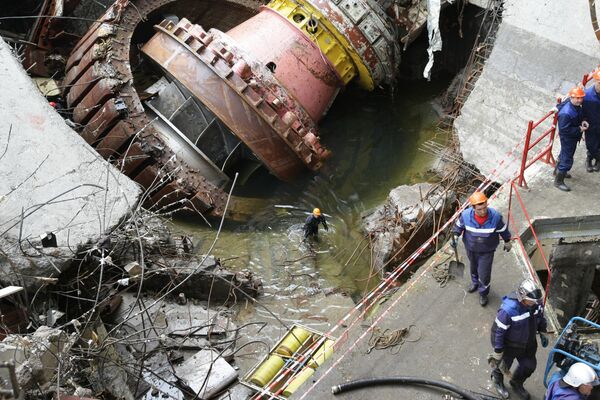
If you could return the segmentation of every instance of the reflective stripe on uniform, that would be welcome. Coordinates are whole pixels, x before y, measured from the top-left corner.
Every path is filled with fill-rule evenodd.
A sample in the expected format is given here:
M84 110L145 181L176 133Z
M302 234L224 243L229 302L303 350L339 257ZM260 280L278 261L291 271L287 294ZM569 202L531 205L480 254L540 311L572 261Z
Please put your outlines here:
M502 232L506 230L508 226L506 223L501 229L497 230L497 232Z
M511 320L516 322L517 321L525 320L526 319L530 317L530 312L527 312L520 315L514 316L511 317Z
M496 318L495 321L495 322L499 328L502 328L504 330L509 330L507 329L511 326L510 325L506 325L504 324Z
M495 228L477 228L466 225L465 228L467 230L471 232L482 233L493 233L495 230Z

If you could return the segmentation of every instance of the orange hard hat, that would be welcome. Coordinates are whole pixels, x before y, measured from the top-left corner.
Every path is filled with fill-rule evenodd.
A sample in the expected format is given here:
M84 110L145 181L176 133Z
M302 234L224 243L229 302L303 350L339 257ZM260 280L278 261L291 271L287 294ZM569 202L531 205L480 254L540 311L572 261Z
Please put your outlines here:
M585 94L584 89L578 86L571 89L568 94L570 98L581 98L585 97Z
M317 216L320 216L321 214L321 210L318 208L314 208L313 210L313 214Z
M596 80L600 81L600 69L596 69L596 70L592 72L592 78Z
M469 197L469 201L472 206L480 204L487 202L488 198L487 197L483 192L477 191L476 191Z

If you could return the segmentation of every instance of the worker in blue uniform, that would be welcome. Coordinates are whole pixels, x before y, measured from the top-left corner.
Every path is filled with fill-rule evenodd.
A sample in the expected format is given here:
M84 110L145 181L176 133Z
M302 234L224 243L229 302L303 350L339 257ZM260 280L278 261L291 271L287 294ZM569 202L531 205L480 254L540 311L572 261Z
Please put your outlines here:
M555 177L554 186L563 191L570 191L571 189L565 184L564 179L571 176L567 175L573 164L573 159L577 144L580 140L583 134L587 129L589 125L583 118L582 104L585 96L584 90L580 87L575 87L569 91L569 100L558 105L558 124L561 147L558 163L555 172Z
M500 213L487 205L488 199L483 192L476 191L469 197L470 206L461 213L455 224L453 233L456 237L463 234L463 241L470 264L471 282L466 290L471 293L479 291L481 307L487 305L490 288L491 275L494 253L499 243L499 236L504 240L504 251L510 251L512 246L510 240L511 234ZM456 246L455 238L451 243Z
M319 224L322 224L325 230L328 231L328 226L325 218L322 214L320 208L314 208L312 213L306 218L304 226L304 239L312 238L318 241L318 230Z
M594 84L585 90L585 95L582 106L583 112L583 119L589 123L589 127L585 132L585 140L587 152L586 163L586 168L587 172L600 171L600 69L592 73Z
M546 393L545 400L584 400L588 398L592 391L593 387L599 385L598 377L594 369L585 363L578 362L573 364L569 369L565 376L561 379L556 380L550 384Z
M493 368L491 378L499 394L504 398L508 398L508 394L503 381L503 374L510 370L512 363L516 359L518 364L510 379L510 385L519 397L526 400L531 397L523 385L526 379L530 377L535 370L537 364L536 357L537 346L536 333L540 334L540 341L543 347L548 346L548 339L545 334L547 327L547 322L544 316L541 291L532 279L527 279L520 284L518 289L503 298L501 306L498 311L491 330L491 341L494 350L489 359Z

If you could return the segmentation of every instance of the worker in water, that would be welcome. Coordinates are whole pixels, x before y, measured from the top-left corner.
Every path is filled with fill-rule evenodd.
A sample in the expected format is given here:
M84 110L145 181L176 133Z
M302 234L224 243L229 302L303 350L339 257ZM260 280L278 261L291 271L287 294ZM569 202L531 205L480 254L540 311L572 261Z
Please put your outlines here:
M572 365L564 377L556 380L550 384L546 393L545 400L583 400L588 398L592 391L593 387L599 384L598 377L594 369L588 365L580 362L577 362Z
M504 240L504 251L510 251L512 246L510 241L511 235L505 223L501 214L487 204L488 199L484 193L477 191L470 196L469 201L471 206L464 210L456 221L453 232L455 236L452 241L452 246L456 246L456 237L463 235L463 241L470 264L471 282L466 290L471 293L479 291L481 307L487 305L490 288L491 275L494 253L499 243L499 236Z
M589 123L589 127L585 132L585 140L587 152L586 163L586 168L587 172L600 171L600 68L591 73L595 83L585 90L585 95L582 106L583 112L583 119Z
M318 242L318 230L319 224L323 224L324 229L328 232L328 226L325 218L322 214L320 208L314 208L312 213L306 218L304 226L304 239L313 238Z
M575 87L569 91L569 100L558 105L558 124L561 147L558 162L555 171L555 177L554 186L563 191L570 191L570 188L565 184L564 179L571 177L568 173L573 164L573 159L577 144L580 140L583 133L587 130L589 126L588 122L583 120L583 114L582 105L584 100L585 94L584 90L580 87Z
M508 398L508 394L503 381L503 373L508 373L514 360L518 361L518 366L512 374L510 384L517 395L523 399L529 399L530 395L523 385L526 379L530 377L534 371L537 363L536 358L537 345L536 334L539 333L541 345L546 348L549 340L545 335L547 324L544 314L541 291L533 280L527 278L519 286L517 291L503 297L501 306L497 313L491 332L491 340L494 351L489 357L490 364L493 368L491 378L499 394L504 398Z

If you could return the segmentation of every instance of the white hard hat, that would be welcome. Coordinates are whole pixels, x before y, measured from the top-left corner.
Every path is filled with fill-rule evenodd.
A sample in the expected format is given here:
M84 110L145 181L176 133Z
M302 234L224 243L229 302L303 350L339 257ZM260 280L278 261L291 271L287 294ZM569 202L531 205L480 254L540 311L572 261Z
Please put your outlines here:
M580 362L577 362L570 367L567 373L563 378L564 382L571 386L576 388L584 384L589 384L594 386L598 384L598 378L596 373L594 369L588 365Z

